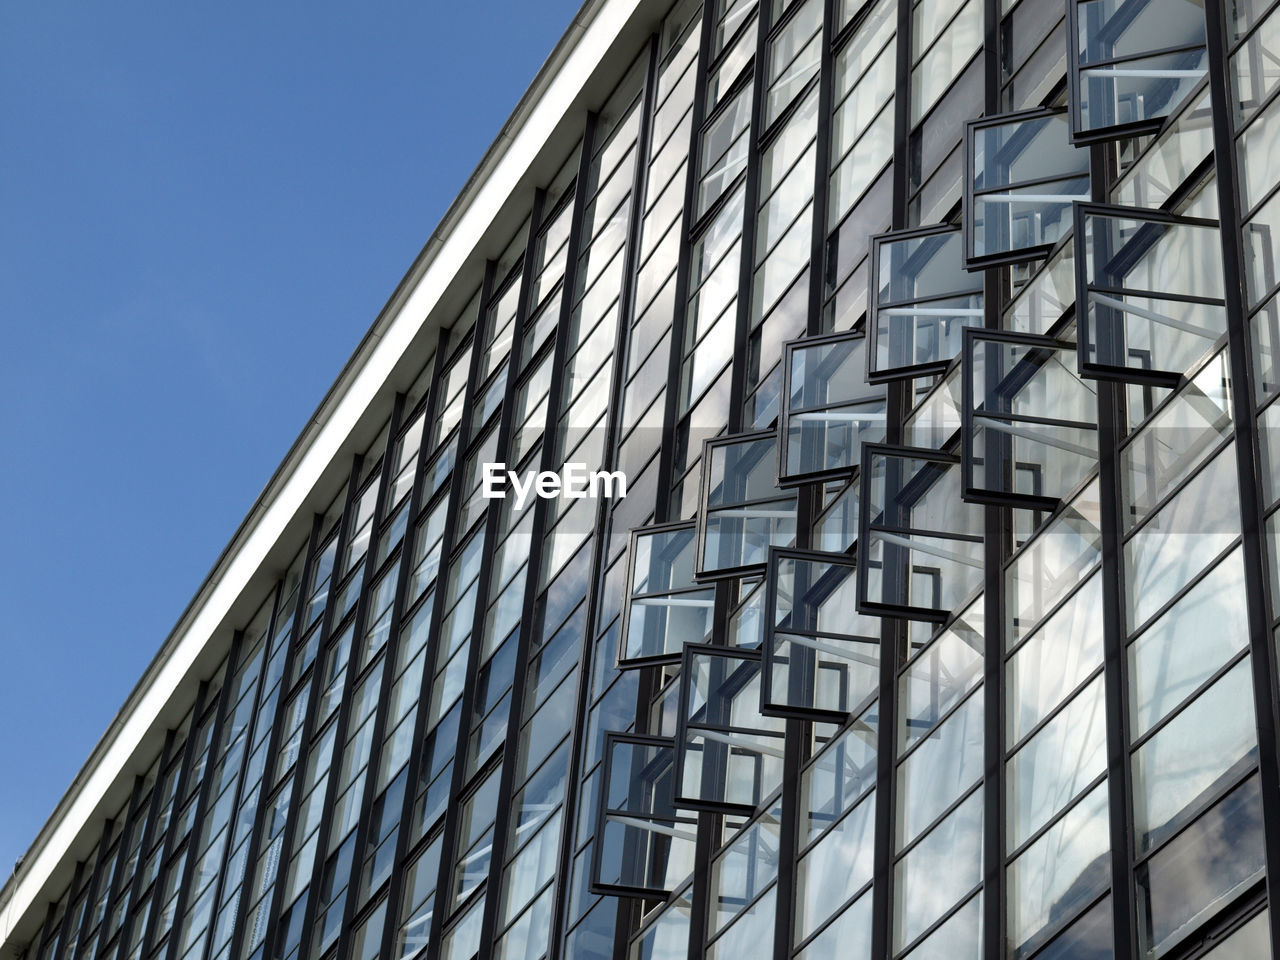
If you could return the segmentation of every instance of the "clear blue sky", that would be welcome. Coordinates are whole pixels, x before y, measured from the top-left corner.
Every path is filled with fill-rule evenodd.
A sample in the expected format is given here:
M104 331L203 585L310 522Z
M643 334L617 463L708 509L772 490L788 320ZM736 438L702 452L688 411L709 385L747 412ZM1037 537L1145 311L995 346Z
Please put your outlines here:
M425 2L74 2L0 5L0 497L4 504L0 551L0 883L33 839L287 449L570 21L580 0Z

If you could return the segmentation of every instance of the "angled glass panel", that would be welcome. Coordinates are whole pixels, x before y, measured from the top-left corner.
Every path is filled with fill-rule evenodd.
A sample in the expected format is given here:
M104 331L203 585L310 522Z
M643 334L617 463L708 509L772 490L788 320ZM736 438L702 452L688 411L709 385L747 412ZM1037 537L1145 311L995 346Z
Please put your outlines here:
M1071 229L1071 203L1090 200L1089 151L1071 147L1068 117L1064 111L1036 110L971 122L967 127L967 175L965 179L966 266L971 269L997 263L1021 262L1046 256L1058 240Z
M750 907L777 879L779 861L781 808L777 807L764 812L730 839L712 859L708 933L712 938L734 925L740 917L745 921L751 912ZM733 957L744 955L736 952Z
M699 180L696 213L700 216L707 212L746 167L753 97L753 86L749 83L709 121L701 134L699 156Z
M710 636L715 594L714 587L700 586L693 581L695 557L695 524L690 522L632 531L626 605L623 617L623 639L619 651L619 666L625 668L663 660L677 660L684 644L705 642Z
M696 576L711 578L764 570L770 546L790 546L795 541L797 496L794 492L780 489L777 484L777 440L773 431L708 441L703 447L703 501L699 516L699 563Z
M1207 801L1257 763L1257 743L1250 659L1246 656L1167 722L1133 753L1134 826L1137 849L1141 852L1154 848L1205 805Z
M883 379L911 374L940 373L960 353L963 329L983 323L983 274L965 270L961 228L947 226L918 231L895 232L872 238L872 284L867 328L870 336L870 378Z
M983 660L985 653L985 621L982 601L980 596L959 616L917 652L904 668L899 682L901 705L898 732L898 749L901 754L921 740L932 736L938 726L983 680Z
M802 850L808 848L834 824L843 818L876 784L879 715L874 701L862 715L823 747L801 774L801 801L805 819L799 831L799 845Z
M1102 558L1102 530L1098 483L1089 484L1042 529L1015 554L1005 569L1006 611L1006 642L1010 650L1032 631L1062 600L1068 596Z
M1047 334L1075 304L1074 235L1069 235L1056 248L1042 265L1005 307L1002 319L1002 328L1021 333Z
M973 790L961 804L919 841L897 862L895 870L895 901L893 943L895 952L908 949L923 939L923 935L957 903L964 899L981 881L982 869L983 807L981 790Z
M761 664L759 654L730 648L686 646L680 674L680 712L678 730L677 806L731 812L754 811L782 782L784 720L761 714Z
M1129 538L1124 546L1126 605L1130 630L1135 630L1144 624L1234 541L1241 534L1241 518L1234 451L1229 444L1145 521Z
M869 613L894 613L911 619L942 620L983 583L983 508L961 501L961 466L959 458L930 450L872 445L863 448L858 608Z
M943 449L961 429L962 381L960 365L956 365L926 393L904 420L903 427L904 444L913 447L935 449Z
M1175 112L1207 72L1205 7L1190 0L1074 0L1069 4L1070 26L1068 33L1072 69L1071 97L1073 136L1077 142L1091 142L1156 129L1162 120Z
M1129 440L1120 452L1123 522L1126 532L1143 521L1163 498L1203 463L1232 432L1233 421L1230 394L1230 374L1227 353L1225 348L1185 382Z
M860 334L847 333L792 342L785 346L784 364L785 380L781 416L781 448L780 481L789 484L823 478L848 475L859 465L862 442L881 442L886 434L886 389L866 382L866 339Z
M666 896L692 872L697 817L677 810L674 804L675 747L670 739L608 734L605 741L601 799L591 885L599 892L639 896Z
M690 950L690 943L692 904L692 890L690 886L669 902L653 912L653 916L631 942L627 956L629 960L678 960L687 956ZM613 935L612 917L606 934L611 944Z
M1093 386L1080 379L1075 369L1075 343L1045 337L976 330L966 333L965 391L969 408L964 433L966 476L965 496L976 501L1027 507L1055 507L1060 499L1074 491L1097 464L1096 394Z
M802 718L827 717L839 720L865 703L877 691L881 624L879 618L855 613L856 587L856 564L851 556L803 553L772 550L765 580L767 616L764 643L764 710Z
M1217 223L1129 208L1082 204L1076 210L1077 257L1076 265L1080 368L1083 375L1171 386L1210 351L1227 329L1223 295L1223 264Z

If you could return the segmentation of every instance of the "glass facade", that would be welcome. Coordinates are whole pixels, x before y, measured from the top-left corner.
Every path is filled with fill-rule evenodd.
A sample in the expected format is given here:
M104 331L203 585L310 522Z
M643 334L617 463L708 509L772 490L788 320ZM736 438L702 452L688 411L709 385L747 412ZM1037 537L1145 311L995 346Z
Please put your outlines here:
M462 276L440 333L410 347L411 384L367 415L378 424L316 511L279 545L274 587L251 598L153 749L116 773L122 800L98 817L5 960L676 960L1097 960L1269 958L1278 932L1268 893L1280 856L1280 484L1280 168L1268 158L1280 126L1280 4L1231 0L646 0L631 21L648 25L561 139L479 268ZM486 496L490 464L518 473L582 468L625 475L625 497Z

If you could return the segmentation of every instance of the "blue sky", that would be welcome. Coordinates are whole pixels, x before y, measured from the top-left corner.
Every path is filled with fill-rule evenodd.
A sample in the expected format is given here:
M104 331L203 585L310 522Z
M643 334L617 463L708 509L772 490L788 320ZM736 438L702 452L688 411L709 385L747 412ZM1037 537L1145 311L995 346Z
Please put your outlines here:
M33 839L283 455L573 16L580 0L349 3L313 2L125 3L9 3L0 7L0 266L0 499L5 503L0 573L0 883Z

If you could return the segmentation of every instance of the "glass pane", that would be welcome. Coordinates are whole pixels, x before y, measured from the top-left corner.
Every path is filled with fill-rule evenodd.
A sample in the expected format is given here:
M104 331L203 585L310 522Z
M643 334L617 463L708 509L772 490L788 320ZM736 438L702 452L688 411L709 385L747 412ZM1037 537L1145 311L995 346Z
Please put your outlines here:
M1047 831L1009 867L1009 935L1020 956L1026 956L1039 944L1044 933L1087 903L1110 882L1110 841L1108 821L1108 785L1104 782L1084 798Z
M1261 799L1258 778L1254 776L1232 792L1137 870L1139 930L1143 946L1158 956L1165 953L1202 922L1263 875L1265 867Z
M1244 767L1256 761L1257 735L1254 715L1250 658L1245 657L1136 751L1134 757L1134 821L1139 851L1153 848L1181 822L1184 814L1195 808Z
M910 366L946 363L959 354L963 328L983 324L982 274L964 270L962 235L958 230L894 240L887 236L879 241L877 269L877 296L873 311L874 321L870 326L874 344L873 359L875 372Z

